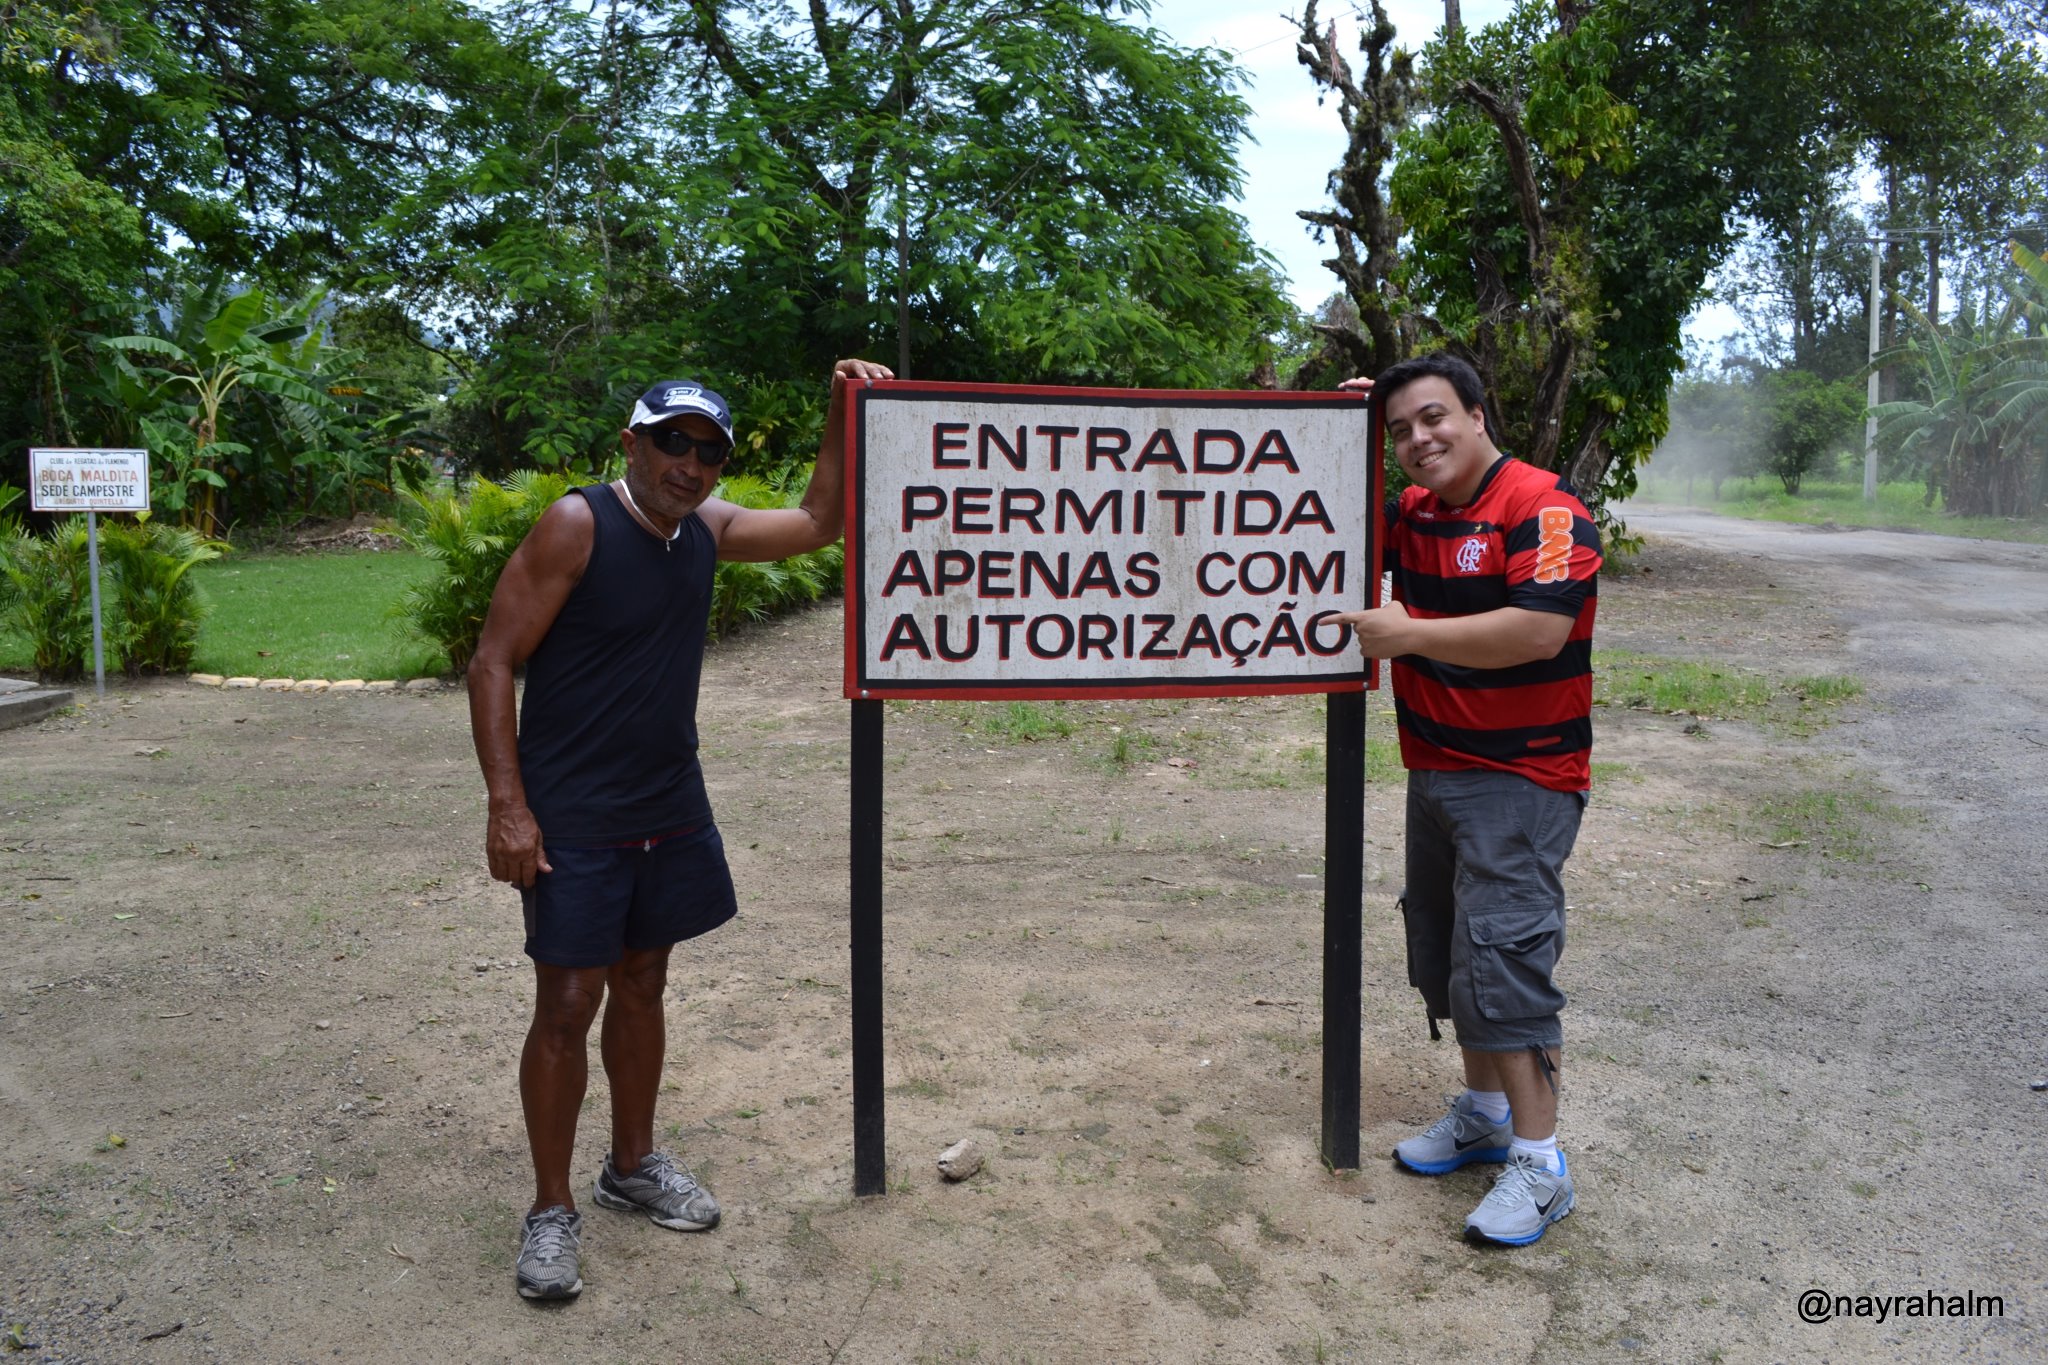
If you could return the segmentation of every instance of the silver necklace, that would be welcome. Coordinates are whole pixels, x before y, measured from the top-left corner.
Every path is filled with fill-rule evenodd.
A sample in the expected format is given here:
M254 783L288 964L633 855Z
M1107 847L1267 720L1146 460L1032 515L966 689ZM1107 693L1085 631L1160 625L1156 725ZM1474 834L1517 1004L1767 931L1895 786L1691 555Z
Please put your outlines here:
M639 517L651 528L653 524L651 518L639 507L632 494L628 480L622 477L619 482L619 486L628 504ZM681 523L680 518L674 529L664 540L664 551L670 553L680 535Z

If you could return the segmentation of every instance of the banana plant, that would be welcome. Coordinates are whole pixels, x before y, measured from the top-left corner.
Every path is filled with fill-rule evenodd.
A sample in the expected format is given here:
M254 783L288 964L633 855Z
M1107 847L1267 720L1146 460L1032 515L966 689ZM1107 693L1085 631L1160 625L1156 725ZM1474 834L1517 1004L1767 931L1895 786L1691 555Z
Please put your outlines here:
M154 444L164 443L173 478L171 501L185 524L214 536L225 532L220 496L229 484L220 464L223 457L252 454L250 446L223 435L222 416L239 388L281 399L285 421L303 437L318 442L324 428L341 415L340 406L320 385L317 367L319 343L310 319L325 294L319 290L273 316L271 299L260 288L229 295L222 276L216 275L173 312L164 335L136 334L103 339L98 343L113 356L111 381ZM182 424L191 434L188 447L162 418L166 409L188 412Z
M1874 407L1881 439L1916 460L1925 472L1930 500L1938 491L1949 511L1966 515L2025 516L2038 507L2044 473L2044 435L2048 435L2048 260L2015 242L2010 250L2019 274L1996 313L1980 321L1966 308L1944 325L1897 295L1914 335L1872 358L1871 369L1902 363L1915 374L1921 394Z

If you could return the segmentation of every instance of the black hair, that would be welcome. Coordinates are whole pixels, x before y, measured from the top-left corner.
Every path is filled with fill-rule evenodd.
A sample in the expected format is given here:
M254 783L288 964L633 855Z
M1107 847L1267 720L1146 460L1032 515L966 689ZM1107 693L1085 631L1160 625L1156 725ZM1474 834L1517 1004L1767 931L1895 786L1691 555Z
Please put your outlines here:
M1372 398L1383 407L1401 389L1425 377L1438 377L1449 381L1465 410L1486 410L1486 395L1480 376L1470 363L1448 351L1437 351L1396 363L1377 376ZM1489 419L1488 430L1493 428Z

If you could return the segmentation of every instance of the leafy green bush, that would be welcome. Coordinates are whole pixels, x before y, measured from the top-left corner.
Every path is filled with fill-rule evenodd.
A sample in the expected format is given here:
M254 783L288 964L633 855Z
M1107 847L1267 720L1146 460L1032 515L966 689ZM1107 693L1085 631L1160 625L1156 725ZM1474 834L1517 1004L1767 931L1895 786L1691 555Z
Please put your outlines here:
M9 582L4 607L8 624L29 640L38 677L56 679L80 676L92 651L90 591L85 518L73 517L57 523L46 537L20 532L10 537L0 556L0 573ZM120 630L109 612L104 631L108 657L118 657Z
M121 666L131 674L184 672L190 667L206 605L197 585L187 574L196 564L219 558L225 546L193 531L152 519L144 524L111 523L101 525L101 554L103 573L111 571L118 608L124 622L125 642Z
M224 547L191 531L152 521L137 523L110 521L99 524L102 571L102 629L105 657L111 668L133 674L183 671L189 666L206 606L195 582L186 576L193 565L218 557ZM0 618L29 640L37 673L46 680L82 677L92 658L90 556L86 517L74 516L57 522L44 537L16 531L0 543L0 574L7 582L0 594Z
M408 591L395 610L415 633L445 648L456 672L464 672L475 650L494 587L508 557L548 507L579 481L561 472L521 471L498 483L483 479L473 481L466 496L450 488L403 490L412 510L402 533L414 548L437 563L438 571L429 581ZM812 602L840 587L843 565L843 548L837 544L778 563L718 563L708 626L714 638L739 624ZM737 474L721 480L715 494L749 509L795 507L809 478L808 466L779 481Z
M836 543L818 550L775 563L722 562L718 565L708 627L714 639L742 622L758 620L809 603L841 588L844 556L843 545ZM807 465L783 480L766 480L742 474L721 479L715 494L725 500L747 508L785 508L797 505L811 473Z
M557 472L519 471L500 484L486 479L474 479L465 495L450 487L402 489L411 511L400 531L409 544L436 564L437 572L424 583L408 590L395 609L415 633L445 649L456 673L464 672L475 651L496 583L509 557L544 512L579 481Z

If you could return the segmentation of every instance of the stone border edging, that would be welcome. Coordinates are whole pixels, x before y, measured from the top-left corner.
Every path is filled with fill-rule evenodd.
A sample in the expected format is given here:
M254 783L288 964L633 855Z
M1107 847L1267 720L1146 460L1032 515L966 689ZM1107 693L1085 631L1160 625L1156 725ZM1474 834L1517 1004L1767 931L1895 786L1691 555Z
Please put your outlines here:
M0 731L28 724L74 703L74 692L68 688L45 687L37 683L0 678Z
M186 678L193 685L228 690L257 689L266 691L307 693L342 692L392 693L396 692L425 693L445 690L448 685L438 678L416 678L408 680L320 679L264 678L193 673Z

